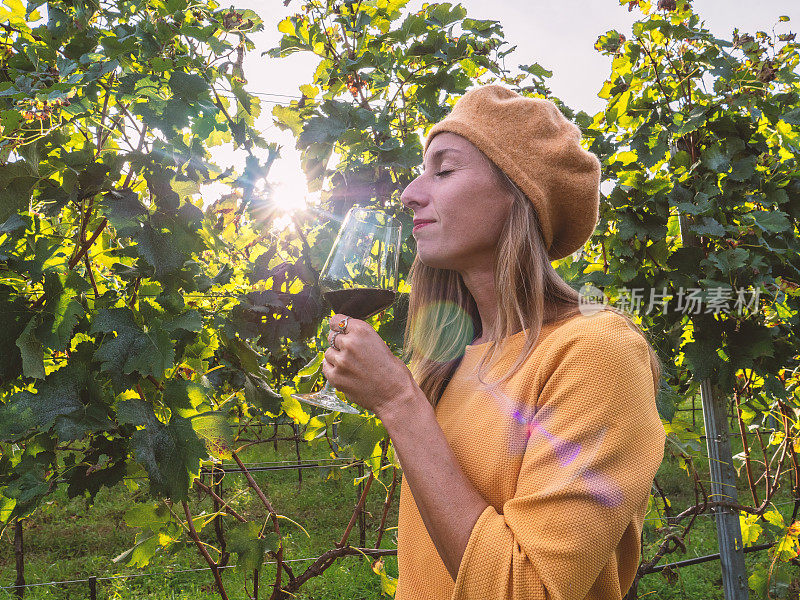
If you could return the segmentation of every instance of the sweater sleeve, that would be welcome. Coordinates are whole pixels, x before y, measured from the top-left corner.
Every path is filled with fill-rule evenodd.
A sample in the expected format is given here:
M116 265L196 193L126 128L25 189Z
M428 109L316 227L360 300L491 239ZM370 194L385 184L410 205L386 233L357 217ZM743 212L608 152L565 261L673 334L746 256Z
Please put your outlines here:
M514 496L503 504L502 513L489 505L480 516L473 528L458 572L451 600L584 600L605 565L617 566L615 551L624 533L633 524L636 528L636 551L642 526L643 510L664 451L665 433L656 409L648 345L639 333L632 330L618 314L612 317L590 321L585 328L575 328L549 350L537 371L539 396L525 420L528 436Z

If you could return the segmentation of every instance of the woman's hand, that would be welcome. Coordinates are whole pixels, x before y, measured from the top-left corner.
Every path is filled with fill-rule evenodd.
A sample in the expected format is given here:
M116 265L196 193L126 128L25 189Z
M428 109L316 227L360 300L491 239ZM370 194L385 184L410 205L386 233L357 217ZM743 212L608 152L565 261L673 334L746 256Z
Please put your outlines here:
M322 367L323 375L336 389L342 391L348 399L373 412L380 418L384 410L413 396L416 384L411 373L404 363L392 353L386 344L372 327L364 321L353 318L348 319L345 333L336 334L340 330L339 325L347 315L335 314L329 321L328 343L330 344L335 334L335 348L331 345L325 352Z

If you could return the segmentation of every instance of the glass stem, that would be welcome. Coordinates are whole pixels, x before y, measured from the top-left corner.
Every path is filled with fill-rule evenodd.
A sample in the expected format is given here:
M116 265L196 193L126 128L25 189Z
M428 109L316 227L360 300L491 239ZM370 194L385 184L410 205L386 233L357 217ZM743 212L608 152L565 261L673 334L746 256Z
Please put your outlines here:
M332 448L334 452L337 456L340 449L338 442L337 422L333 422L331 432L332 436L330 442ZM326 378L323 388L317 393L324 393L335 394L336 390L334 386Z

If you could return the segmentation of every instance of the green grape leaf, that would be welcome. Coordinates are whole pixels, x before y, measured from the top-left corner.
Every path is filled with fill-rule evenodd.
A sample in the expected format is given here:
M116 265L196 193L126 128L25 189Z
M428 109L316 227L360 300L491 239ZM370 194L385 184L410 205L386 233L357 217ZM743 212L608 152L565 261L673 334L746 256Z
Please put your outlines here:
M767 211L756 211L752 212L747 215L753 223L765 232L776 233L791 231L792 227L792 223L785 212L778 210L771 210Z
M715 253L709 256L709 260L713 262L723 273L727 273L732 272L748 263L749 255L747 251L741 248L734 248Z
M83 306L73 298L90 289L90 284L72 270L61 272L47 271L44 276L44 285L46 301L44 307L44 316L41 324L37 329L37 337L46 345L55 350L63 350L67 348L72 335L73 329L85 312Z
M282 397L282 407L287 416L294 420L297 423L304 425L310 420L310 415L304 411L299 400L298 400L290 395L296 392L296 390L289 386L283 386L280 390L280 394Z
M16 471L20 475L11 480L3 491L4 495L16 501L16 512L19 513L21 508L25 506L29 506L44 497L50 491L50 484L45 475L45 467L40 463L34 460L28 459L18 465Z
M103 407L103 393L96 382L92 381L85 367L78 365L71 365L51 373L38 387L36 395L29 391L23 391L12 396L9 402L0 406L0 439L9 440L18 437L34 426L42 430L47 430L54 426L59 438L66 441L78 439L88 431L102 431L112 426Z
M142 376L150 375L160 378L166 370L173 366L175 354L174 344L167 333L161 327L145 332L136 325L131 311L123 308L101 309L94 318L90 332L94 334L116 332L116 337L103 336L101 345L95 353L94 358L102 363L102 371L130 374L138 371Z
M170 379L165 383L162 397L165 404L176 414L185 418L190 418L198 414L198 409L203 403L207 401L207 390L200 383L181 379Z
M146 503L136 504L125 512L124 519L126 523L129 527L136 527L147 528L154 532L158 531L165 524L173 520L169 510L163 502L157 502L155 503Z
M701 379L706 378L711 376L715 367L719 361L716 352L716 348L714 344L707 340L698 340L685 344L683 347L687 362L691 365L693 374L696 378Z
M0 204L0 221L5 221L18 211L27 209L33 189L38 181L35 168L26 161L21 160L0 165L0 187L3 191L3 200Z
M222 459L231 458L234 442L234 433L224 414L220 412L209 412L191 417L191 424L194 430L201 440L204 440L207 448L210 455Z
M176 501L188 499L188 491L194 479L199 476L200 462L208 457L206 448L193 429L190 421L174 414L167 425L158 420L150 405L139 399L128 399L120 402L117 411L118 420L122 423L127 423L142 427L136 430L131 437L131 446L137 461L144 466L149 476L151 490L154 494L167 496Z
M315 143L331 143L335 140L347 130L347 123L341 119L341 115L332 115L329 117L315 117L305 123L303 130L298 139L298 145L306 146Z
M231 528L228 533L228 550L237 555L237 568L248 574L260 569L266 553L270 551L277 552L279 546L277 538L273 531L265 531L262 538L260 525L252 522L238 523Z
M131 548L123 552L114 558L113 562L120 564L129 564L132 566L140 568L147 566L158 550L160 546L157 535L150 535L138 542Z
M708 168L715 172L720 173L727 172L730 167L730 162L724 151L717 145L708 147L702 154L701 160Z
M340 445L349 447L354 457L365 460L369 460L376 457L380 457L381 451L378 444L389 435L384 426L374 417L358 414L342 413L340 422L337 428L337 432Z
M4 404L0 404L0 441L13 442L23 437L27 431L36 425L37 419L35 402L36 396L29 392L25 391L14 395Z
M118 230L123 230L129 227L138 227L147 215L149 211L140 200L138 194L129 189L113 190L106 193L103 198L103 203L106 207L106 214L111 224Z
M209 89L208 83L199 75L180 71L174 71L171 76L169 83L176 97L186 100L196 100L198 97Z
M327 430L328 426L327 422L319 416L313 416L309 421L306 426L305 430L303 434L303 439L306 441L311 441L324 435Z
M228 340L226 345L231 350L238 360L242 370L252 375L260 376L263 372L257 353L251 349L249 345L243 340L237 337L233 337Z
M660 382L659 391L655 401L660 418L671 423L674 417L677 408L680 403L681 399L680 395L662 378Z
M0 286L0 354L3 358L0 362L0 379L5 380L13 380L22 372L22 362L19 348L16 343L33 315L28 308L28 304L24 298L19 297L11 299L6 289Z
M298 371L297 376L302 378L305 377L309 377L317 375L321 368L324 357L324 352L320 351L303 367Z
M706 236L723 237L726 232L724 227L719 222L712 218L708 217L703 217L700 223L691 224L690 230L699 235Z
M13 214L5 220L0 227L0 235L14 232L22 228L30 226L30 217L17 214Z
M176 330L182 330L188 332L199 332L202 328L203 324L201 314L196 310L189 310L179 315L173 319L162 323L161 327L170 334Z
M156 279L162 279L180 269L183 265L185 258L182 250L170 234L158 230L148 223L136 231L137 250L140 256L150 265L154 268Z
M263 378L253 376L248 374L245 378L244 390L245 394L245 398L248 403L258 408L275 416L279 415L281 411L281 405L283 397L269 386Z
M45 371L43 357L44 347L35 334L36 323L37 319L35 317L30 320L20 336L16 339L16 344L20 351L22 363L23 374L27 377L41 379L45 379Z

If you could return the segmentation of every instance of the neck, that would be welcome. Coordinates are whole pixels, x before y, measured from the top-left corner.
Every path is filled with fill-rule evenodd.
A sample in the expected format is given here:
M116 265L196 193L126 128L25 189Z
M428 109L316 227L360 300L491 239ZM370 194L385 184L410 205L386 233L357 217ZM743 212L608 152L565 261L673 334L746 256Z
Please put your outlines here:
M498 309L496 299L493 268L489 265L481 268L476 267L460 272L465 284L476 303L481 323L481 336L472 343L481 343L492 338L497 318Z
M479 344L490 340L494 338L498 312L493 267L491 262L481 266L477 265L465 270L459 270L465 285L475 301L481 322L481 336L473 340L472 344ZM578 314L577 305L567 304L544 304L543 309L543 316L542 325L559 321L564 318ZM513 327L512 335L521 331L521 327L517 325Z

